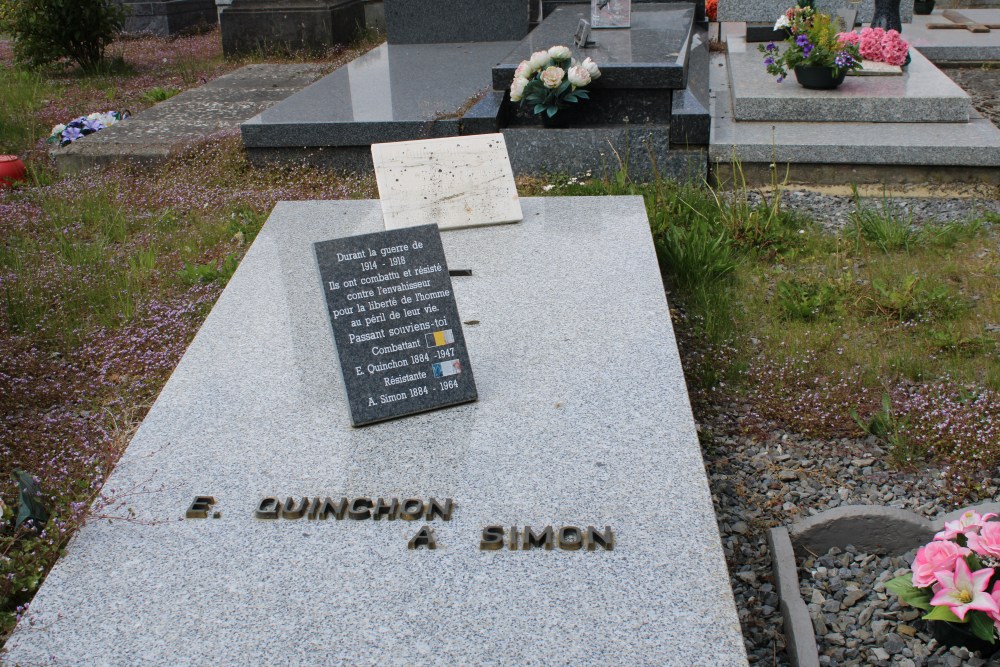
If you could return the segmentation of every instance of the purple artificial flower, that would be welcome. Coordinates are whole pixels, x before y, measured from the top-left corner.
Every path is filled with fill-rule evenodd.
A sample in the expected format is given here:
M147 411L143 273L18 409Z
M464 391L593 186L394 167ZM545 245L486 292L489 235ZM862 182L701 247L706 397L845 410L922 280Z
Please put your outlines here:
M764 60L764 64L769 66L774 64L775 60L773 56L767 56Z
M83 124L83 130L89 130L93 132L99 131L105 127L100 120L86 120Z
M62 140L65 142L72 142L78 139L83 136L83 135L80 129L76 127L68 127L61 133Z
M848 68L854 65L854 60L852 56L846 52L840 52L835 59L835 64L840 68Z
M800 47L804 47L809 44L809 40L807 35L799 35L796 39L796 45Z
M812 49L814 48L812 44L807 43L803 48L803 57L808 58L810 54Z
M778 76L777 79L777 83L779 83L779 84L783 82L785 77L783 76Z
M773 42L771 42L767 44L766 49L768 52L772 52L778 49L777 45Z

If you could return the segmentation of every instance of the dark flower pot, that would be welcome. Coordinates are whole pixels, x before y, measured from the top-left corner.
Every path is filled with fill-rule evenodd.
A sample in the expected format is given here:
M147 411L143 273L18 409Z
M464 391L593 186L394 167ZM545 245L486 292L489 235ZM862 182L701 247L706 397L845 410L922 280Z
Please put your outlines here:
M560 108L554 116L550 117L544 112L541 114L543 127L553 129L565 129L577 124L579 113L578 109L575 105Z
M914 5L914 13L918 15L927 15L931 14L935 6L935 0L915 0Z
M970 651L978 651L982 657L987 659L1000 649L1000 642L992 644L980 638L973 633L968 623L953 623L945 621L927 621L932 636L940 643L946 646L957 646L964 647Z
M25 180L26 176L26 168L23 162L15 155L0 155L0 187L8 187L15 182Z
M810 89L825 90L834 89L840 86L844 81L847 71L846 69L839 69L837 76L831 76L831 67L826 67L803 65L799 65L794 68L794 72L797 82L805 88Z

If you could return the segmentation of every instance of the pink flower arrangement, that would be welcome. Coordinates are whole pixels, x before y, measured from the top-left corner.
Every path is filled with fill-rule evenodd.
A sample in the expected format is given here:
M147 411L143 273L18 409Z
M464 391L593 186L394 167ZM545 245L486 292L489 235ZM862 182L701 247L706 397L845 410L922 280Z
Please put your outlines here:
M900 33L895 30L886 31L880 28L865 27L861 30L860 34L853 32L838 33L837 38L841 44L850 44L858 46L861 56L867 60L886 63L899 66L906 62L909 46L907 42L901 38Z
M983 515L971 510L962 514L958 520L946 522L943 530L935 534L933 541L918 550L911 571L888 582L886 588L899 596L902 601L928 612L923 619L968 624L972 634L985 641L994 643L1000 630L1000 584L997 580L997 570L1000 566L1000 522L989 521L997 516L994 512Z

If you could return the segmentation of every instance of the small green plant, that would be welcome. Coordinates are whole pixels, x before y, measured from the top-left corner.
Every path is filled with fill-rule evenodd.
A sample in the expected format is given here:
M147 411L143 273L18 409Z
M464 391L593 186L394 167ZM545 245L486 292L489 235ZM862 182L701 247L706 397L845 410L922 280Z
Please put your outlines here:
M820 282L797 279L779 281L776 290L776 299L779 306L789 319L805 321L813 321L825 314L833 312L841 300L841 294L836 285L829 281Z
M185 262L183 268L177 272L178 277L186 284L207 283L218 282L224 286L238 267L239 261L236 255L230 253L222 260L221 264L214 263L196 264Z
M967 309L967 304L946 285L927 280L916 273L906 275L885 280L876 277L872 282L873 295L870 299L875 311L902 322L948 319Z
M930 224L924 224L916 234L916 239L919 244L943 248L952 248L958 244L976 238L983 230L983 224L981 220L974 219L965 222L954 221L936 225Z
M104 61L105 50L122 28L124 21L124 8L113 0L19 0L13 3L1 28L14 34L14 54L19 61L34 67L51 64L67 58L76 63L86 72L96 71Z
M141 95L140 98L143 102L150 104L155 104L166 100L180 93L180 90L173 88L156 86L148 90Z
M669 225L653 231L661 268L665 277L678 288L689 289L699 285L707 285L730 279L739 264L732 243L725 229L713 229L707 220L697 219L689 226Z
M902 215L890 196L884 190L881 205L877 208L865 206L861 201L856 186L852 186L855 205L855 210L851 212L850 219L854 223L858 242L862 239L877 246L885 253L900 250L909 251L915 236L912 214Z
M891 454L899 464L904 465L912 463L923 458L925 454L922 450L911 445L905 434L907 421L896 414L893 407L891 398L887 391L882 393L881 407L866 420L860 418L856 409L852 407L849 414L861 430L886 442L889 446Z

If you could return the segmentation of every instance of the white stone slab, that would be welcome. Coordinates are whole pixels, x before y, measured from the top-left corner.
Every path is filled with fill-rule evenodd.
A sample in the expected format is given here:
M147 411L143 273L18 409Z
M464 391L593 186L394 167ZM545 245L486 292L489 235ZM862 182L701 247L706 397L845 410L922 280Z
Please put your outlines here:
M523 224L458 230L442 236L449 266L473 271L452 281L479 387L479 402L358 429L352 428L311 244L321 239L380 230L383 220L378 201L285 202L276 207L112 474L107 488L135 490L128 498L136 522L91 522L79 532L38 593L27 616L6 645L4 664L37 665L575 665L746 665L743 640L643 201L640 197L525 198ZM255 520L251 514L262 495L454 498L456 507L451 521L432 521L439 547L433 551L405 548L422 521ZM479 551L480 531L489 525L611 525L617 538L614 551ZM179 520L196 494L214 495L222 518Z
M510 223L521 221L523 216L503 135L498 133L389 143L373 144L371 148L386 229L428 224L437 224L441 230Z

